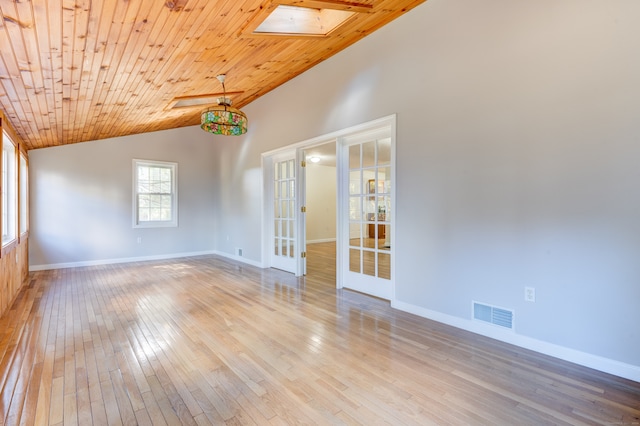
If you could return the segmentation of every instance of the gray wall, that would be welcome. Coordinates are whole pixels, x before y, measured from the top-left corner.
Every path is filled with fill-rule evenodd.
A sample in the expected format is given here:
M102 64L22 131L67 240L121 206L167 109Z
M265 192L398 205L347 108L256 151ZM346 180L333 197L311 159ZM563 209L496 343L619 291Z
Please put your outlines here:
M613 0L585 2L578 0L508 1L430 0L398 20L244 108L250 118L251 130L242 143L225 145L220 155L219 179L223 187L216 217L245 255L260 262L260 186L247 183L259 180L261 153L397 112L397 279L394 306L477 331L471 316L472 299L515 310L516 333L482 332L515 343L614 372L621 362L623 373L640 381L640 310L637 305L640 300L640 166L640 83L640 25L640 2ZM536 303L524 302L524 286L536 287ZM233 253L222 235L216 235L217 248Z
M197 127L131 136L30 151L30 211L31 219L29 258L31 269L38 269L49 265L60 266L124 259L154 257L214 251L215 179L215 141ZM178 228L132 228L132 162L133 158L178 162Z

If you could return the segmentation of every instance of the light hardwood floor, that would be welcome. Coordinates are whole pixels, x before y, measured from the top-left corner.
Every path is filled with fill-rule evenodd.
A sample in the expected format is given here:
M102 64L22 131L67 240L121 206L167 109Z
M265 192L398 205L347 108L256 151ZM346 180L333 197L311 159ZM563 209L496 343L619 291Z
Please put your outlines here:
M7 315L0 319L0 423L7 425L176 424L323 424L408 425L481 424L504 425L581 424L640 424L640 383L635 383L537 354L391 309L387 302L349 291L336 290L330 245L309 245L309 277L299 279L278 270L263 270L214 256L36 272Z

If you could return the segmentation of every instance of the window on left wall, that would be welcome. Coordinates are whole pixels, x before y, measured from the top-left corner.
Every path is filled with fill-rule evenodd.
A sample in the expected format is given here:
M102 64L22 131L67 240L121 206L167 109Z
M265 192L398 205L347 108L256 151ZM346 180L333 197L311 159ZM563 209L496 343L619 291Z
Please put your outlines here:
M16 240L17 235L17 178L16 155L17 148L6 132L3 132L2 143L2 245L5 246Z
M178 223L177 198L177 163L143 160L133 160L133 203L134 209L133 216L133 227L177 227Z
M19 213L19 229L20 237L27 233L29 228L28 219L28 167L27 160L24 154L20 152L19 157L19 191L18 195Z

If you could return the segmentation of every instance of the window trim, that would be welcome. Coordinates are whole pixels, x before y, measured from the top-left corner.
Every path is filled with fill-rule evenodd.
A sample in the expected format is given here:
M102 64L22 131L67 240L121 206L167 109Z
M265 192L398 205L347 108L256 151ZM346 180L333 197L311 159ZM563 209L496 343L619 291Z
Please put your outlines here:
M178 174L178 163L162 161L138 159L132 159L132 224L133 228L153 228L174 227L178 226ZM161 167L171 169L172 179L171 185L172 203L171 209L172 211L172 219L168 221L140 221L138 216L139 212L138 207L138 170L140 166L153 167Z
M2 166L0 166L2 173L1 193L2 199L0 202L2 209L0 215L2 218L2 230L1 234L2 244L2 248L5 249L11 246L18 241L18 230L17 226L18 220L18 206L17 202L18 182L17 162L18 148L12 138L2 129ZM10 151L4 147L7 142L13 149L12 157L5 160L5 152ZM5 172L7 180L12 177L12 182L7 184L7 188L5 188ZM7 234L4 233L5 219L7 222ZM7 214L5 218L5 196L6 198L6 212ZM9 233L9 227L13 228L13 232ZM10 172L12 176L8 176Z
M28 235L30 226L29 219L29 164L27 155L20 150L19 149L18 156L18 201L18 234L19 238L23 238Z

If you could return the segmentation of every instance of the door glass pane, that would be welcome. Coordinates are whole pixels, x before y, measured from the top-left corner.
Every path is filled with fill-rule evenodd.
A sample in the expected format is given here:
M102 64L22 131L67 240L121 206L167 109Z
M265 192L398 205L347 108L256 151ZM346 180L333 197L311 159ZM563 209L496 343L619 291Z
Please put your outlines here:
M360 145L353 145L349 147L349 169L356 169L360 168L361 164L360 163Z
M350 228L349 233L349 242L350 246L358 247L362 247L362 241L361 232L362 226L360 222L356 223L350 223L349 226Z
M295 221L290 221L289 224L289 235L291 239L295 238Z
M391 163L391 138L386 138L378 141L377 165L382 166L387 165Z
M376 174L375 170L362 170L362 193L372 195L370 194L375 194L376 190L375 182Z
M379 241L379 249L383 251L388 251L392 248L390 247L391 235L391 225L379 225L383 227L384 231L384 236Z
M377 214L378 221L390 221L390 213L391 215L390 206L390 196L383 196L381 197L377 197L377 210L378 216Z
M390 253L378 253L378 275L380 278L391 279L390 268Z
M376 219L375 214L376 210L375 197L367 197L365 201L364 202L364 211L366 220L371 221L375 221Z
M361 251L357 249L350 249L349 252L349 270L353 272L360 273L361 271L361 262L360 255Z
M358 196L354 197L349 197L349 220L362 220L362 197Z
M379 183L378 179L371 179L369 180L368 181L368 193L371 194L376 194L380 192L382 192Z
M376 165L375 160L376 162L376 157L375 153L376 141L366 142L366 143L362 144L362 167L365 168L372 167Z
M371 276L375 276L375 264L376 256L375 252L369 251L363 251L363 273Z
M274 253L277 257L280 254L279 249L279 240L277 237L275 240Z
M360 170L358 170L349 172L350 179L349 186L349 193L352 195L362 194L362 179Z
M376 238L376 225L374 224L369 224L367 225L368 231L367 239L366 237L363 241L363 246L367 248L375 248L377 239Z
M390 177L391 175L389 167L378 168L378 181L379 179L378 188L378 192L389 194L391 190L391 182Z

